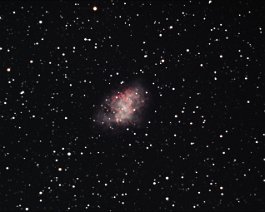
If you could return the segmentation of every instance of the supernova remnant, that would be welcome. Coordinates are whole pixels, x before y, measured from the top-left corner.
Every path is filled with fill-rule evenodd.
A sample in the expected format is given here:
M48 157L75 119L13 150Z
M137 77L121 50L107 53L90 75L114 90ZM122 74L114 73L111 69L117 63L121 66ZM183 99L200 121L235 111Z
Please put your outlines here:
M111 96L106 98L103 104L101 105L102 109L98 115L98 119L102 124L106 124L129 125L134 125L140 122L141 115L144 107L146 104L146 96L147 92L144 92L143 88L139 86L135 86L137 87L132 87L126 88L122 91L114 92Z

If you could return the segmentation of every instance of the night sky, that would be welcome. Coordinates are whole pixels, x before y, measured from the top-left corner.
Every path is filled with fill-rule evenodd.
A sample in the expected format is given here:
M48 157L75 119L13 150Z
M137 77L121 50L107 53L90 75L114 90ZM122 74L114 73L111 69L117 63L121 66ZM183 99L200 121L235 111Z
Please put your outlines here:
M265 88L265 41L264 37L265 1L211 1L106 1L4 1L0 2L0 210L40 211L45 210L63 211L70 210L144 211L151 210L265 210Z

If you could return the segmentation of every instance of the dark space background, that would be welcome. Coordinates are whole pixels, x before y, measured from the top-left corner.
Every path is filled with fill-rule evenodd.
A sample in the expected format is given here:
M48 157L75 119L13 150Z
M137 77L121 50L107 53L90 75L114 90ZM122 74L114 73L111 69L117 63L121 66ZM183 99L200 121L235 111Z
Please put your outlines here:
M155 210L265 210L265 159L264 74L264 33L265 1L119 1L0 1L0 210L38 210L106 210L111 211L132 210L136 211ZM105 98L112 92L135 82L141 85L149 93L149 101L139 126L114 127L110 129L97 123L95 116Z

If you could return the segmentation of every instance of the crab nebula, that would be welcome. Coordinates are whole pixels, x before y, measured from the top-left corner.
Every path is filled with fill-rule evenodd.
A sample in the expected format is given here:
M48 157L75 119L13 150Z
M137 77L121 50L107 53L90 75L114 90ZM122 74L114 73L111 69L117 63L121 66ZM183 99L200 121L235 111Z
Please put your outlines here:
M143 109L146 104L146 93L148 92L144 92L143 88L139 87L131 87L127 88L122 91L114 92L113 95L105 99L105 103L100 106L104 109L100 112L99 118L100 116L100 121L102 124L106 124L129 125L134 125L140 122L141 116Z

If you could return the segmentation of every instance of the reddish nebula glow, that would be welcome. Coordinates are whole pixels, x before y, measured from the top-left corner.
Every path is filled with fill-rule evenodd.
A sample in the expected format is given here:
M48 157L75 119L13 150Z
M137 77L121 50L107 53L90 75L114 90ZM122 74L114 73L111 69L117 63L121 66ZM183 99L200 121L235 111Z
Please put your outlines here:
M118 125L134 125L140 122L140 116L144 107L146 103L146 99L144 90L140 87L139 86L137 87L133 87L127 88L120 92L116 92L110 97L105 99L105 103L102 105L103 109L104 110L99 113L99 119L102 124L112 124L114 123Z

